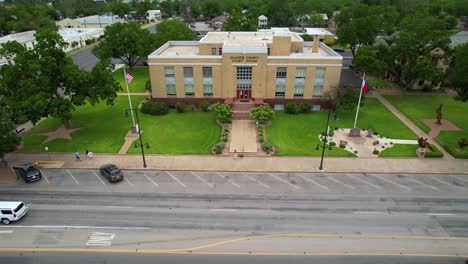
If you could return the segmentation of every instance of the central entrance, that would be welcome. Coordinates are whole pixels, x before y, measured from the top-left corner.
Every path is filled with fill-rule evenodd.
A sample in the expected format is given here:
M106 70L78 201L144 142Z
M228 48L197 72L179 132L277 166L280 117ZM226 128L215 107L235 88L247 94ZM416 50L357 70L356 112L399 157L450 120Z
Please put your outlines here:
M237 67L237 98L240 99L250 99L252 94L252 67L242 66L241 67Z

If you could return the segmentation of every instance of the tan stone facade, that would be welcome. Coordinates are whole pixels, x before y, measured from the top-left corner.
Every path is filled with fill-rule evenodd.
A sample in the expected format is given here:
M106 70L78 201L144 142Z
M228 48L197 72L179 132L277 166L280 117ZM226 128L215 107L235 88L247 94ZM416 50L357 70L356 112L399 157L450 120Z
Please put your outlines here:
M182 101L193 103L204 100L219 101L242 99L249 99L267 102L273 105L280 104L290 101L308 101L323 105L333 97L339 84L342 64L342 57L325 45L317 40L312 43L305 42L296 33L264 32L211 32L198 42L168 42L148 57L153 98L171 103Z

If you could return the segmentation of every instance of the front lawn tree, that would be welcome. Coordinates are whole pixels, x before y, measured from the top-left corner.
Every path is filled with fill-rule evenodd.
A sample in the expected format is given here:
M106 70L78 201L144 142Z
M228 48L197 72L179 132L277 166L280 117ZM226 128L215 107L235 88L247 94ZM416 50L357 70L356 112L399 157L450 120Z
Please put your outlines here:
M156 42L155 35L149 32L148 30L140 28L139 24L135 22L130 22L126 23L116 23L105 28L105 37L92 51L99 59L104 60L112 58L120 59L123 63L132 69L135 65L150 54L157 47Z
M15 151L17 146L20 142L20 137L16 134L15 129L11 120L7 113L3 110L0 109L0 165L5 164L4 159L4 154L10 152Z
M275 112L274 111L270 106L269 104L263 104L259 106L251 109L250 112L250 117L253 119L257 120L261 123L263 123L270 120L274 117Z
M224 123L228 123L231 121L232 117L232 110L230 106L227 104L217 103L213 105L213 108L219 121Z
M95 103L105 99L109 104L113 101L120 86L115 80L111 78L110 71L106 70L109 65L98 64L94 70L90 73L79 69L62 49L68 45L55 31L46 29L36 32L36 43L34 49L28 49L15 41L2 44L0 48L0 56L5 57L8 63L0 69L0 97L2 97L2 103L13 117L19 121L25 122L29 120L35 123L43 117L51 116L61 119L65 126L69 127L72 113L76 106L84 105L86 102Z

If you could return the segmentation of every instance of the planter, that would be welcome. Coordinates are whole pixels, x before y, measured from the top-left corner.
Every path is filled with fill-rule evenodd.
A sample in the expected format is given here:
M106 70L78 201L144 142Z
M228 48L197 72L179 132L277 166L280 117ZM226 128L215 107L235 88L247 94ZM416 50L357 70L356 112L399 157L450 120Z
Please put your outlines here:
M416 153L419 159L420 158L425 158L426 152L427 154L427 149L425 148L418 148L416 151Z

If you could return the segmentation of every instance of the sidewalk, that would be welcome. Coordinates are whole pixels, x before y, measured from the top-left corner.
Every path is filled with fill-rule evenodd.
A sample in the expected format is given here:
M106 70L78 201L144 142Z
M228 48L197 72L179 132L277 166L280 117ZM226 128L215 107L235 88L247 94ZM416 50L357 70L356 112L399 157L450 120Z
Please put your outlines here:
M318 172L321 157L246 157L235 159L231 156L193 155L145 155L148 170L184 170L217 171L257 171L292 172ZM337 172L344 173L348 172L363 173L453 173L464 174L468 173L468 161L461 159L429 159L407 158L341 158L325 156L324 163L325 172ZM50 153L51 160L64 161L62 168L77 168L96 169L107 163L113 163L123 169L144 169L141 155L96 154L93 158L83 157L82 162L76 162L73 153ZM48 154L33 154L11 153L6 155L9 165L13 166L22 163L48 160Z

